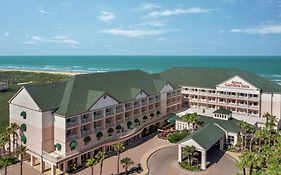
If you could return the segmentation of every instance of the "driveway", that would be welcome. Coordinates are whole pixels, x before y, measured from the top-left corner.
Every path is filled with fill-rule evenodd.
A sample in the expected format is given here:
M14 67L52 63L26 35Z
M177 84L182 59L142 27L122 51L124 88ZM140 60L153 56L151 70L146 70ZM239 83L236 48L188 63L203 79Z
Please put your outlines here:
M207 166L207 170L200 172L196 172L185 171L184 169L180 168L178 163L177 160L177 146L169 146L171 147L164 148L159 150L152 154L148 161L148 166L150 171L149 175L170 175L174 174L179 175L230 175L238 175L236 174L240 172L239 171L235 164L236 164L235 160L229 156L230 155L225 154L217 149L212 149L207 152L207 162L212 162Z

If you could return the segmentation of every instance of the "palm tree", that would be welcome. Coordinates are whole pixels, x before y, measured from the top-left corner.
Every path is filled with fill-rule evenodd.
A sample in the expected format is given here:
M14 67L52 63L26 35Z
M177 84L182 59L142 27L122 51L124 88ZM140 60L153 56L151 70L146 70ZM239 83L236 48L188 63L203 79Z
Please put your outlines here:
M128 173L128 168L135 163L128 157L124 157L126 158L123 158L120 162L125 170L125 174L127 175Z
M11 126L11 131L13 139L13 151L15 149L17 145L16 146L17 142L16 141L18 137L18 131L20 127L19 126L17 123L11 123L10 128Z
M8 136L9 150L8 149L9 155L11 155L11 137L10 137L12 133L12 129L11 126L8 126L6 129L6 133Z
M99 151L98 154L95 155L95 159L97 160L97 163L100 163L100 175L102 175L103 162L106 156L106 153L103 151Z
M6 157L2 157L0 160L0 164L3 168L4 166L4 174L7 175L7 167L11 165L12 163L12 159L11 161L10 157L4 156Z
M3 155L5 155L5 150L6 152L5 147L5 146L9 139L7 134L3 133L5 134L1 134L0 137L0 147L3 151ZM0 151L0 153L0 158L2 155Z
M245 121L241 121L239 125L240 129L241 137L242 138L241 149L242 151L244 149L244 145L245 135L247 131L247 123Z
M120 154L125 148L123 143L118 143L114 145L113 146L114 149L117 153L117 175L119 175L119 166Z
M89 159L87 159L86 166L90 167L91 169L91 175L94 175L94 167L97 163L97 160L93 157Z
M187 158L187 160L188 164L192 164L192 161L190 161L192 158L198 155L198 152L197 152L195 147L193 146L187 146L183 148L183 156L184 154Z
M193 113L192 115L191 113L191 119L190 119L192 126L192 131L194 131L195 127L195 126L198 122L198 117L197 113Z
M22 175L23 169L23 157L26 152L26 146L21 145L18 147L17 148L16 152L19 157L20 155L20 175Z

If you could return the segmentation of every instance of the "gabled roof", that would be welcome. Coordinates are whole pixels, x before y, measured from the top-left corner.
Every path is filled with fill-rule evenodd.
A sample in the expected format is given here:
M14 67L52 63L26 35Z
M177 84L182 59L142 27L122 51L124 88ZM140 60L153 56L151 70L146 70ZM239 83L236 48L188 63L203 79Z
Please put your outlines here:
M64 90L66 83L67 82L58 82L54 83L44 84L39 85L35 85L29 84L31 85L25 85L24 87L42 111L47 111L54 110L58 108L62 99Z
M237 75L238 76L244 79L258 88L265 92L272 92L281 93L281 86L273 82L261 77L249 72L237 69L219 68L205 68L183 67L175 67L154 75L166 80L174 84L193 87L199 87L210 88L215 89L216 85L223 82L228 79Z
M229 110L224 108L221 108L216 110L212 113L221 114L229 115L232 114L232 111Z
M217 126L213 124L208 124L208 125L201 128L195 131L191 134L181 141L178 143L182 143L187 141L191 139L193 140L203 148L206 150L208 150L219 140L224 137L225 132L222 130Z

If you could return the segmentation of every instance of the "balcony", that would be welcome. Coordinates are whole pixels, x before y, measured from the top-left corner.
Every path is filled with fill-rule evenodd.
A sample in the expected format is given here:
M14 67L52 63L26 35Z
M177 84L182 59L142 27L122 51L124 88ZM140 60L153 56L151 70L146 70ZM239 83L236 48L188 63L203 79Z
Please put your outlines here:
M106 116L110 116L114 114L114 113L113 109L112 111L108 111L106 112Z
M141 115L141 113L135 113L134 116L136 118L140 117Z
M142 101L142 106L146 106L147 105L147 101Z
M81 118L81 123L83 124L91 122L91 118L89 117L87 118Z
M112 127L114 124L113 122L110 122L106 123L106 128Z
M134 103L134 108L139 108L141 106L140 103Z
M97 126L95 127L94 128L94 132L99 132L103 130L103 127L101 126Z
M66 127L67 129L78 126L79 122L77 121L69 121L71 122L66 122Z
M66 138L67 142L74 140L78 139L77 138L77 135L75 134L71 135L67 135Z
M149 104L152 104L156 101L154 99L150 99L149 102Z
M91 130L82 130L81 133L82 138L83 137L87 136L91 134Z
M132 117L125 117L125 121L131 121L132 119Z
M132 105L125 105L125 110L127 111L132 109L133 108Z
M103 118L104 116L102 113L100 114L94 114L94 120L98 120Z
M124 109L122 108L116 108L116 113L118 114L124 112Z

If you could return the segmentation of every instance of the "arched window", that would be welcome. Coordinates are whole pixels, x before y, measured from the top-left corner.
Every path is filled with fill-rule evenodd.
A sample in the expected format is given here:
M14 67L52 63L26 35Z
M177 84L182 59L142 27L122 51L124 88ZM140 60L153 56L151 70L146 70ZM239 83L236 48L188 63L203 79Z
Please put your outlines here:
M26 119L27 114L25 113L27 112L23 111L20 113L20 117L21 116L24 118L22 119Z
M77 149L76 148L78 144L77 141L72 141L70 144L70 146L71 150Z
M21 126L20 127L23 132L24 132L28 129L27 128L26 124L21 124Z
M25 135L23 135L21 136L21 140L25 145L27 143L27 139Z

